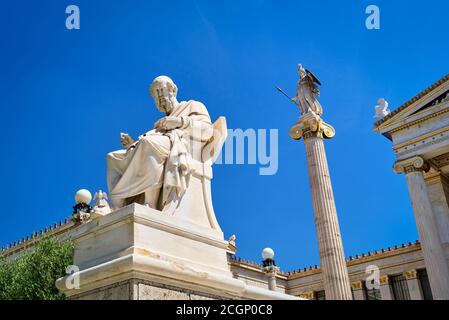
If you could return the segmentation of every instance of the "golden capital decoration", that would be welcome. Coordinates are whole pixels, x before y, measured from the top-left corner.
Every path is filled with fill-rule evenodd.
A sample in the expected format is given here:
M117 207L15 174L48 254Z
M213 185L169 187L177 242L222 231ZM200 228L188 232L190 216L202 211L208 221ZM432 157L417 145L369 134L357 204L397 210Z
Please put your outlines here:
M299 294L299 297L306 299L313 300L314 298L314 291L306 291L308 292L303 292Z
M356 281L352 283L351 286L354 291L359 290L361 290L363 286L363 285L362 281Z
M389 283L389 277L386 275L382 276L380 276L379 281L380 285L388 285Z
M395 173L403 173L407 174L409 173L422 171L426 172L429 171L430 167L429 165L422 157L418 156L414 156L414 157L403 160L397 161L394 165L393 169Z
M316 137L321 138L328 139L332 138L335 134L335 129L330 125L324 122L319 115L316 114L312 111L310 111L305 114L301 116L298 120L291 128L289 134L292 139L298 140L303 136L305 140L310 137Z
M412 279L416 279L417 277L417 270L415 269L413 269L405 272L405 276L407 280Z

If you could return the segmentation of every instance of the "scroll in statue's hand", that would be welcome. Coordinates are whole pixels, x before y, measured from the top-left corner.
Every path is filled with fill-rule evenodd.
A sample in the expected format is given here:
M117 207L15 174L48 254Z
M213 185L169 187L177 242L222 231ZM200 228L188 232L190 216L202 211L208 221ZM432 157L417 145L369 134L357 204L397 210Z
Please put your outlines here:
M121 133L120 136L120 142L123 147L128 149L130 147L134 144L135 141L129 134L125 133Z
M182 127L183 123L182 119L179 117L167 116L162 118L155 123L154 128L158 129L171 130Z

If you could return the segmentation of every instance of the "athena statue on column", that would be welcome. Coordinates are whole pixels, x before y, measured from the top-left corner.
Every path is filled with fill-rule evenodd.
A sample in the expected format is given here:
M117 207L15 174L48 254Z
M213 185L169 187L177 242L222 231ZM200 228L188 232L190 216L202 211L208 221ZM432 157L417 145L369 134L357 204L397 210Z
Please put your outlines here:
M303 68L304 67L299 63L298 68L299 80L297 86L297 92L296 96L291 100L299 105L302 115L303 115L311 111L317 115L320 116L323 112L322 106L317 99L320 95L319 89L317 85L321 85L320 81L308 70Z

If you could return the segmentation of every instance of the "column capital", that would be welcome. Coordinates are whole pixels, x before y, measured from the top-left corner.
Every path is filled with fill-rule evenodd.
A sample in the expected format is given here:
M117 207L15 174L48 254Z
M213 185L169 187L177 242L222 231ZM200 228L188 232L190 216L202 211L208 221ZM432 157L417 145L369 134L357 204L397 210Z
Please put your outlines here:
M314 291L306 291L308 292L303 292L299 294L299 297L311 300L313 300L315 295L314 296Z
M356 282L352 282L351 286L354 291L358 290L362 290L363 289L363 285L362 281L354 281Z
M395 173L402 173L407 174L413 172L420 172L424 171L425 172L429 171L430 167L429 165L422 157L418 156L414 156L414 157L403 160L397 161L394 165L393 169Z
M412 269L410 270L409 270L405 272L405 276L407 280L416 279L417 277L417 271L416 269Z
M380 285L388 285L389 283L389 279L388 275L383 275L385 276L380 276L379 281Z
M335 129L330 125L324 122L319 115L315 114L313 111L309 111L309 112L301 116L295 124L291 127L289 135L292 139L299 140L302 136L305 139L312 137L315 137L328 139L332 138L335 134Z

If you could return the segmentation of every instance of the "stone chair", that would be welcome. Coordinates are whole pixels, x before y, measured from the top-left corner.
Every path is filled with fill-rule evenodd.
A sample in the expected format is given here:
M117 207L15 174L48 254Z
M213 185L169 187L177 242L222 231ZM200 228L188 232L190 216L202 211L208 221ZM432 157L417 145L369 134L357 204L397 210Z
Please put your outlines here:
M182 198L176 198L161 211L165 214L172 215L189 221L204 227L214 229L215 231L222 232L216 218L212 203L211 192L212 164L219 156L224 143L227 137L227 131L226 118L222 116L217 119L213 124L213 135L200 151L193 155L193 164L194 170L190 177L188 187Z

